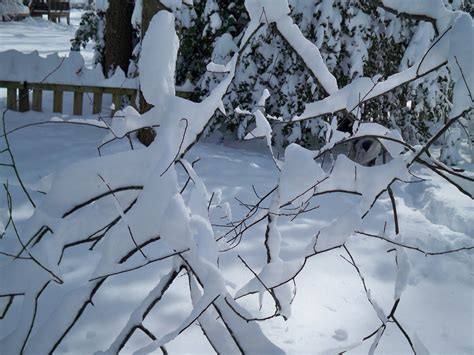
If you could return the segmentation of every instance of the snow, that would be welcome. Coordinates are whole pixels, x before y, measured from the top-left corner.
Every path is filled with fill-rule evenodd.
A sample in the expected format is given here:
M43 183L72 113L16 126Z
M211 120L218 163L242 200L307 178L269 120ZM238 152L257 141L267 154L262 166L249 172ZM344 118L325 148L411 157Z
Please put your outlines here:
M131 22L134 28L139 28L141 24L142 18L142 0L136 0L135 3L134 9L133 10Z
M174 80L174 73L179 41L174 29L174 16L170 13L166 11L160 11L152 20L149 25L149 30L146 34L142 44L142 50L140 59L138 64L140 68L147 68L154 71L140 76L140 87L147 102L159 106L163 106L168 96L174 95L175 91Z
M365 294L361 293L358 278L350 266L342 260L337 251L309 260L306 267L298 277L298 293L292 307L292 317L286 322L275 321L264 327L265 333L291 355L328 349L351 343L370 333L377 324L377 319L372 319L370 306L365 306ZM409 258L418 260L412 267L411 279L403 296L400 318L415 331L428 349L443 352L471 353L473 349L469 329L474 310L470 301L473 292L472 279L466 266L470 259L424 257L410 253ZM440 250L445 248L443 241L454 235L471 240L473 218L468 208L473 209L472 201L462 198L454 191L449 190L443 182L424 170L422 176L434 180L419 184L409 184L409 190L397 192L399 207L406 235L412 235L408 242L424 241L426 247L435 248L434 241L438 240ZM232 147L210 143L201 143L190 152L189 161L198 155L202 158L195 168L206 180L210 188L220 187L223 191L223 200L230 203L236 217L244 211L236 202L234 196L250 201L255 198L247 188L254 184L259 192L268 190L274 183L274 165L265 153L252 151L244 145ZM97 314L89 313L90 323L75 329L68 338L67 348L92 353L98 349L107 349L113 336L121 330L128 318L127 312L138 304L139 297L144 296L155 286L150 274L167 272L164 265L151 264L135 277L118 276L111 293L100 293L94 299L95 309L109 309ZM100 143L103 134L93 128L57 127L42 126L18 132L12 139L23 173L33 181L38 174L43 175L68 161L95 156L94 147ZM369 243L371 241L355 238L349 243L363 262L366 279L375 296L387 312L390 304L384 299L393 299L393 289L386 280L395 276L396 270L391 262L387 262L386 245ZM286 245L283 249L284 256L290 257L296 253L301 243L308 240L308 234L315 232L346 205L350 208L350 199L340 196L315 215L307 215L291 228L287 221L281 219L279 223ZM191 350L206 353L213 351L200 340L202 333L197 326L193 326L179 338L167 345L169 351L185 352ZM166 324L185 315L184 285L179 289L168 291L175 304L166 318L154 317L147 325L158 331L169 329ZM441 206L449 204L453 218L463 215L465 220L464 232L455 234L450 224L448 216L440 219L433 208L421 208L430 201ZM240 252L245 259L252 260L261 253L260 236L264 226L260 224L247 238ZM409 351L394 331L385 335L377 351L404 353ZM380 229L386 219L390 225L391 217L388 198L383 198L373 217L373 226ZM44 120L48 115L10 113L7 124L11 127L24 123ZM247 269L230 267L227 271L237 281L240 288L252 278ZM124 353L131 353L149 341L135 337ZM340 342L331 336L342 326L347 333L347 339ZM85 340L86 333L92 329L98 332L96 338ZM35 138L38 134L49 136L49 140L36 143ZM236 254L230 254L220 262L225 266ZM439 195L423 198L431 191L438 191ZM21 207L22 197L18 190L16 195ZM363 348L357 348L354 353L364 353ZM169 300L162 307L171 307ZM84 259L77 259L76 263L83 263ZM54 152L55 156L50 157L48 152ZM212 174L217 170L222 173L216 175ZM322 198L317 202L330 201ZM120 308L112 311L114 305Z
M181 7L182 3L182 1L180 0L163 0L162 3L164 5L171 9L179 9Z
M293 118L293 122L343 110L353 112L358 106L359 102L369 100L405 83L413 81L418 77L448 63L451 70L457 73L454 92L454 104L450 116L454 117L473 106L473 102L470 93L474 84L472 64L473 46L469 43L474 43L474 28L471 17L464 13L459 14L455 12L436 10L433 16L441 16L444 20L448 15L450 26L432 42L432 46L425 50L425 55L410 67L383 80L377 80L373 78L363 77L356 79L344 87L334 92L329 96L319 101L307 104L303 113ZM404 1L400 3L405 5L404 10L412 9L415 14L424 13L418 10L424 8L423 6L418 7L418 2ZM466 76L465 82L462 78L460 67ZM458 65L454 63L459 56ZM424 31L429 33L429 26ZM415 4L413 8L410 7Z
M418 15L426 16L434 19L439 23L452 15L452 12L447 9L446 8L442 0L418 0L414 1L408 0L383 0L383 4L389 8L394 9L400 13L404 13Z
M249 14L252 21L256 21L260 23L269 23L277 21L286 16L290 14L290 9L288 5L288 0L245 0L245 5L246 9Z
M313 73L326 91L330 94L335 93L338 88L336 79L329 71L324 63L318 48L312 43L304 37L299 28L288 15L276 22L278 29L284 37L301 57L305 63Z
M236 292L235 297L237 299L250 294L260 292L265 292L266 290L262 283L268 288L273 288L289 281L300 271L303 265L303 261L293 261L289 262L275 262L266 265L258 275L258 279L254 278L252 279L240 289Z
M115 258L134 246L126 227L130 227L140 242L159 232L163 240L143 248L148 260L139 255L122 267L139 266L174 249L190 248L193 252L183 254L198 276L191 279L191 296L183 276L172 286L144 323L159 339L156 343L136 332L122 352L131 354L146 346L154 349L166 340L169 353L211 353L213 349L203 338L201 328L193 322L196 317L220 353L233 353L236 349L222 323L214 321L221 316L242 342L245 353L298 354L350 349L376 329L393 304L393 299L402 296L397 316L412 337L417 353L434 352L468 354L474 351L471 333L473 314L472 252L463 252L447 256L428 256L396 247L398 267L390 244L351 234L354 230L361 229L388 236L393 235L393 219L390 199L384 194L363 221L359 212L366 209L377 192L395 175L402 180L411 179L403 168L412 156L393 143L382 141L393 159L375 168L362 166L341 155L334 156L333 179L321 182L313 192L320 193L337 188L360 191L367 199L345 194L319 194L314 201L321 208L301 215L293 222L283 216L275 217L271 223L272 263L265 264L263 238L267 225L262 222L253 227L235 250L223 253L216 249L210 223L222 223L222 214L238 219L248 211L233 198L252 203L258 200L252 190L252 184L259 195L269 191L279 179L281 189L274 195L272 211L295 195L303 194L294 203L297 208L310 197L305 191L329 174L314 161L316 153L292 143L286 150L280 173L266 150L255 148L253 142L226 143L202 142L192 147L183 162L195 184L185 199L177 192L188 176L178 167L165 170L173 157L188 148L221 101L235 69L235 60L229 66L228 75L211 95L200 104L174 98L174 83L171 79L172 59L177 49L173 31L162 23L172 23L171 15L161 14L153 25L170 36L148 37L142 63L158 79L141 78L146 94L158 105L141 118L133 110L124 110L128 120L113 121L113 130L122 134L131 127L159 124L158 141L146 151L134 140L137 150L129 151L128 142L120 141L108 148L102 158L97 158L96 148L104 139L104 130L94 127L73 126L58 123L72 118L67 114L53 120L57 123L26 128L9 135L20 171L28 186L38 186L39 178L49 194L30 220L32 211L9 169L0 166L0 180L9 182L14 198L14 212L23 236L45 221L54 228L54 237L43 248L52 247L44 264L57 267L65 284L48 286L40 302L47 305L38 315L26 352L47 353L51 342L90 295L96 283L88 281L92 275L120 270ZM75 326L56 352L94 353L98 348L116 352L121 332L141 321L140 316L153 299L159 296L168 277L183 261L179 258L170 258L162 262L151 263L132 274L117 275L107 280L107 287L98 291L80 323ZM394 187L404 243L434 250L472 245L473 202L430 171L418 166L413 173L427 180L410 184L395 183ZM1 255L2 277L0 294L25 291L25 297L15 299L12 310L0 324L0 346L19 354L18 341L29 329L13 329L17 323L31 315L31 308L21 311L21 304L34 306L34 290L51 278L46 272L39 272L33 262L24 262L19 279L12 270L21 264ZM137 203L138 208L127 213L126 221L116 225L98 249L88 253L81 249L66 251L65 262L58 265L54 262L60 252L57 248L97 229L101 219L110 220L134 200L139 191L117 192L118 201L110 196L87 207L80 221L74 214L60 222L60 212L72 208L77 203L107 189L97 173L113 188L129 183L146 186ZM273 300L251 272L236 260L240 254L268 285L278 285L296 274L307 256L337 245L344 241L357 260L370 290L371 306L354 268L338 256L344 251L338 249L309 258L297 277L298 291L289 313L291 286L286 284L275 292L282 305L281 313L287 317L264 322L248 322L235 314L225 300L246 317L265 316L272 313ZM389 324L376 350L384 353L407 353L411 350L397 328ZM7 128L52 120L54 114L6 112ZM360 124L356 136L374 134L400 138L395 133L374 124ZM357 89L341 98L341 106L353 105L358 96L374 84L362 81L350 89ZM254 111L257 119L256 136L269 137L271 132L263 111ZM13 253L20 248L11 234L0 240L0 250ZM213 205L223 204L226 209L211 208L211 219L206 218L210 191L217 191ZM28 22L19 28L0 23L0 37L4 27L13 38L16 30L43 22ZM262 311L251 294L234 302L232 294L261 293ZM345 136L334 125L330 130L332 146ZM369 341L347 353L368 353L373 342ZM164 69L151 60L159 52ZM5 91L0 91L0 106L5 107ZM68 44L69 31L64 31L64 50ZM0 197L0 211L5 214L5 201ZM193 169L189 162L199 156L200 160ZM466 163L465 167L472 176L473 163ZM34 192L35 199L42 200L41 194ZM212 301L215 305L200 314ZM46 254L33 247L32 253ZM189 325L179 337L173 337Z
M394 295L394 300L400 299L407 286L409 277L410 268L410 264L409 259L407 253L403 247L397 247L397 253L396 257L397 263L397 274L395 282ZM397 241L403 242L403 239L401 235L398 235L394 238L397 238Z
M260 110L258 110L253 114L255 115L256 123L256 128L254 129L245 136L244 139L251 139L255 138L264 137L266 138L266 142L269 147L271 147L271 136L272 130L270 125L264 115Z
M29 10L27 6L23 5L20 1L14 0L3 0L0 4L0 19L4 18L3 17L7 18L18 14L27 15L29 14Z
M90 69L86 67L84 59L79 52L70 52L67 57L60 57L55 54L50 54L45 58L41 57L37 51L25 54L15 50L10 50L0 53L0 60L3 64L0 68L0 79L8 81L39 83L51 83L75 85L134 88L137 86L135 80L126 78L122 70L118 68L112 77L105 79L100 66Z
M245 0L245 6L250 16L251 20L248 28L253 30L257 25L257 23L264 23L268 24L275 22L280 33L290 44L302 59L327 92L331 94L337 91L337 83L335 78L328 70L320 54L318 47L305 38L301 31L289 15L290 11L287 0Z
M285 151L285 160L280 177L280 198L283 203L291 202L295 207L300 207L312 196L315 189L315 185L318 181L322 181L326 174L314 160L314 153L296 144L290 144ZM299 196L298 198L294 199L295 196Z
M220 29L222 25L222 21L218 13L216 13L216 12L212 14L210 18L210 25L213 31L214 32Z
M97 10L104 11L104 13L107 9L109 4L109 0L96 0L95 5Z
M45 57L50 54L56 53L60 56L65 56L69 54L70 45L70 41L73 37L81 19L82 12L73 9L70 14L71 20L71 27L62 23L57 24L42 18L27 18L21 21L0 22L1 29L0 32L0 52L14 49L23 53L30 53L34 51L38 52L40 56ZM92 43L87 46L86 50L81 52L83 56L87 68L91 68L93 61L93 45Z

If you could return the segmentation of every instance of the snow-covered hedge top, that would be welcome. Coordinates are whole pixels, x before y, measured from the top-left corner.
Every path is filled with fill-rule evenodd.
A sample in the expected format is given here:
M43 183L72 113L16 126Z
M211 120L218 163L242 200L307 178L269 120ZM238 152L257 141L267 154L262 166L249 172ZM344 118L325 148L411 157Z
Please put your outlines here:
M91 86L132 88L136 88L137 84L135 79L131 79L126 77L123 71L119 68L115 71L114 75L109 78L104 77L101 66L99 65L92 69L86 68L83 57L77 52L70 52L69 56L65 57L61 57L56 54L49 55L45 58L40 56L37 51L26 54L13 50L9 50L4 52L0 52L0 81L18 81L23 82L61 84Z
M23 14L29 14L29 10L28 7L15 0L5 0L1 2L0 3L0 17L8 15Z

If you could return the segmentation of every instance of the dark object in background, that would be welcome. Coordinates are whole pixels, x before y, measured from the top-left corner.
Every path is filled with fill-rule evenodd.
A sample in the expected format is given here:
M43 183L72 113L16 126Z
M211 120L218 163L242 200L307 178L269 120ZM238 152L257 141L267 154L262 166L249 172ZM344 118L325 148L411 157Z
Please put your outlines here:
M33 17L38 17L49 13L49 7L47 3L43 0L32 0L29 5L30 11L30 15Z
M145 127L147 128L143 128L138 131L137 136L138 140L143 144L148 147L154 140L156 136L156 133L154 129L150 127Z

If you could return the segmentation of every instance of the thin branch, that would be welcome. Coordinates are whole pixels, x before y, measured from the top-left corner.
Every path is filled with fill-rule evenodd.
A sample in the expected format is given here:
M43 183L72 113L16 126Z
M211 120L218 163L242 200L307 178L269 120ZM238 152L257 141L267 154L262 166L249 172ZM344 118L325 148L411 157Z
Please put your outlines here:
M391 318L395 323L399 329L405 337L410 346L412 350L415 355L417 354L412 341L409 335L408 334L399 322L395 317L396 316L392 315Z
M162 177L176 161L177 161L181 154L181 151L184 141L187 131L189 123L187 119L186 118L182 118L179 122L184 121L185 123L184 131L182 135L180 143L178 149L174 158L169 164L165 170L160 174L160 177Z
M29 251L21 239L17 228L12 216L12 199L7 185L5 184L3 185L7 195L7 200L10 222L11 220L11 225L14 231L18 241L20 244L23 250L27 253L32 260L34 262L41 268L51 275L55 280L56 283L62 284L63 280L52 271L46 267L33 256Z
M98 176L107 187L109 191L115 200L117 208L118 210L119 208L119 212L121 215L123 221L125 217L125 214L123 210L120 205L120 202L110 186L100 174L98 174ZM143 251L141 249L137 243L133 235L130 225L125 220L129 234L131 238L131 239L142 255L146 260L148 258L147 257Z
M275 313L276 315L281 308L281 307L280 303L275 294L273 290L268 288L258 275L247 263L240 255L236 255L246 267L255 277L262 285L271 296L273 299L275 303L276 311L275 309Z
M80 209L88 205L101 199L102 198L118 192L133 190L142 190L144 186L136 185L129 185L131 186L126 186L113 189L110 189L107 191L91 198L73 207L67 211L62 215L62 219L70 215Z
M466 251L473 250L474 246L464 247L448 250L436 252L432 251L427 251L415 246L413 246L392 240L380 235L359 231L355 231L355 233L369 237L379 239L387 242L391 244L395 245L421 253L427 256L435 256L449 254L458 252L462 251Z
M459 69L461 73L463 81L465 85L468 92L468 94L472 101L474 102L473 96L470 89L464 74L464 72L460 65L458 61L457 56L454 56L454 58Z
M189 251L189 248L188 248L181 251L174 252L170 254L161 257L149 259L144 263L127 269L109 273L104 275L99 276L89 279L89 283L90 282L106 278L120 274L126 273L132 271L134 271L155 262L167 259L185 252Z
M439 43L444 36L452 29L452 25L451 25L434 41L433 42L428 49L424 54L421 60L418 65L416 72L416 76L418 77L419 76L419 72L422 64L426 58L427 56L437 43Z
M397 209L396 205L396 201L392 190L390 186L388 186L387 189L389 196L391 201L393 214L395 229L395 233L397 236L400 232L398 217Z
M7 134L4 134L3 138L7 147L7 151L10 158L11 164L11 168L13 169L15 176L19 183L28 200L33 207L33 208L37 207L26 187L19 173L13 152L12 152L9 140ZM6 133L6 128L5 115L8 110L3 111L2 118L2 120L3 132Z

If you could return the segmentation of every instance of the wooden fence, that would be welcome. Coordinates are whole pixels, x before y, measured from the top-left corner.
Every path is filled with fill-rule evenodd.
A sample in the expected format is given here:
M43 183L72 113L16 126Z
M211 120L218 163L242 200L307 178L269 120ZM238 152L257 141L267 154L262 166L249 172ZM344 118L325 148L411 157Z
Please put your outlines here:
M70 0L49 0L45 2L41 0L34 0L29 4L31 16L41 16L45 14L48 16L48 20L55 22L59 22L61 17L66 18L67 24L70 24Z
M123 98L127 98L129 102L134 105L139 90L132 88L125 88L94 86L88 86L65 84L43 83L38 83L7 81L0 81L0 88L7 88L7 108L14 111L27 112L31 109L39 112L43 112L43 91L53 91L53 112L59 113L63 113L63 100L64 92L73 92L74 96L73 103L73 115L83 116L83 108L84 94L91 95L92 105L92 113L97 114L101 112L103 108L102 102L104 93L112 95L112 101L115 109L112 113L121 108ZM195 92L181 91L177 91L176 96L194 100L197 98ZM30 106L30 90L32 93L32 101Z
M73 114L80 116L83 114L83 106L84 94L93 94L92 103L93 108L92 113L95 114L102 112L102 99L104 94L111 94L113 103L116 109L120 109L122 102L122 98L127 97L134 104L138 89L128 88L100 87L101 86L87 86L64 84L38 83L5 81L0 81L0 88L7 88L7 108L14 111L26 112L30 110L30 105L29 92L32 91L32 110L42 112L43 108L43 91L53 91L53 112L63 113L63 96L64 92L74 92L73 107Z

